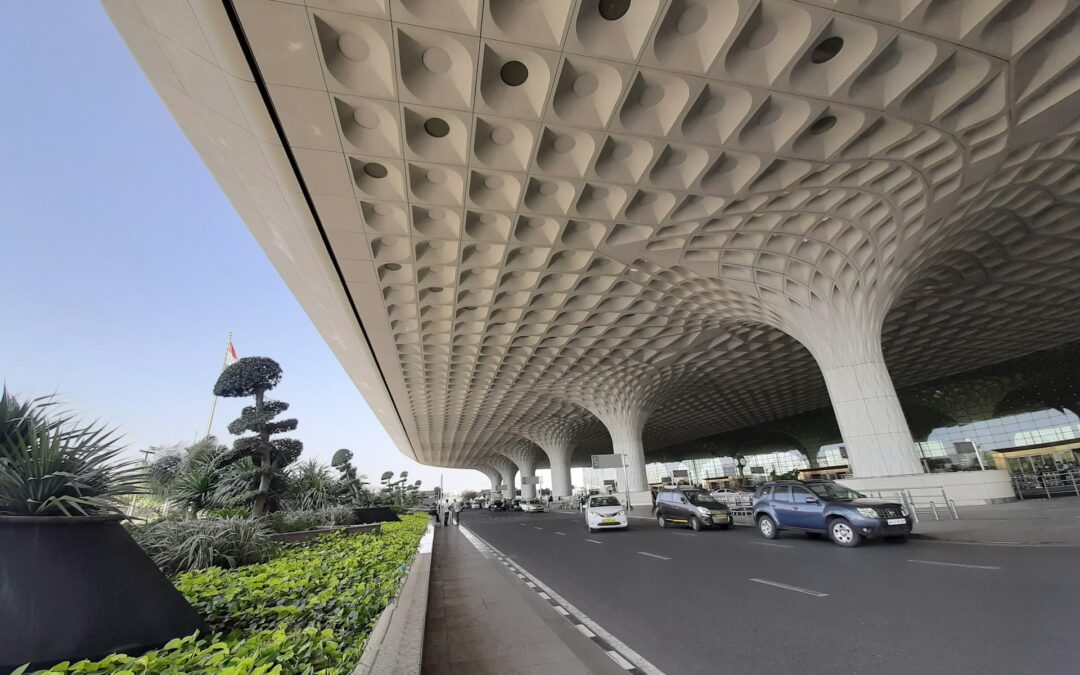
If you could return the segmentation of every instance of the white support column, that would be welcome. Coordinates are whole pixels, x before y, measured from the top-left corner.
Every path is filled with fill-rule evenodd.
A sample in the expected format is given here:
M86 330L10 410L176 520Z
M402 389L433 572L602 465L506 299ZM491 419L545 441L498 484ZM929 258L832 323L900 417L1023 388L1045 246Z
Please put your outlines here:
M526 436L540 447L547 456L550 464L552 497L557 500L561 498L569 498L572 491L570 465L573 448L573 442L572 438L576 429L564 423L553 422L545 426L526 434Z
M536 497L536 485L526 483L524 479L535 477L535 468L540 456L540 450L528 440L521 439L500 452L512 461L519 471L522 478L521 496L525 499L531 499Z
M634 407L627 407L616 410L594 411L607 428L611 438L614 452L622 456L625 470L618 470L618 488L620 493L629 493L631 505L651 505L652 501L646 473L642 433L647 417L645 412Z
M516 495L515 479L517 472L516 467L511 466L510 468L502 472L503 492L504 499L509 500L513 500Z
M507 500L512 500L515 495L515 489L514 480L517 473L517 467L512 460L501 454L491 456L491 458L484 460L489 466L498 471L503 486L502 497Z
M835 415L847 450L852 471L856 477L895 476L925 473L883 358L878 330L861 327L856 321L842 326L832 326L802 341L817 359L827 386Z
M549 457L552 483L551 488L553 498L557 500L561 497L567 499L571 496L572 489L570 465L571 452L568 448L565 452L551 451L545 448Z

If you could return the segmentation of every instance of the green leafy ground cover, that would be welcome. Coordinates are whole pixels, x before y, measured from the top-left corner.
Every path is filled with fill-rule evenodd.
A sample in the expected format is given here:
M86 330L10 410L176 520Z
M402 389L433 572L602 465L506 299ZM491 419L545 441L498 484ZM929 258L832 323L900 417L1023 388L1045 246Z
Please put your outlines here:
M349 673L359 660L369 632L388 603L427 526L428 515L403 516L401 523L383 523L381 534L345 535L341 533L322 536L309 542L286 547L270 561L229 570L214 568L181 574L174 581L215 632L210 637L194 635L174 640L162 648L137 657L116 654L95 662L61 663L42 673L106 673L121 675L204 673L239 675L274 673Z

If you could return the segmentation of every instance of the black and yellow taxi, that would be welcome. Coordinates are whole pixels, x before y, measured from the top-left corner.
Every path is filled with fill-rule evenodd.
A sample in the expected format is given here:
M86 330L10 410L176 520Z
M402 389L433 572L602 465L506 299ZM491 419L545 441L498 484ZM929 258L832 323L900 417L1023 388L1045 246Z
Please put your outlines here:
M688 526L696 531L709 528L729 529L732 522L730 511L727 506L719 501L704 489L684 487L674 487L658 490L654 510L658 525L662 528L672 526Z

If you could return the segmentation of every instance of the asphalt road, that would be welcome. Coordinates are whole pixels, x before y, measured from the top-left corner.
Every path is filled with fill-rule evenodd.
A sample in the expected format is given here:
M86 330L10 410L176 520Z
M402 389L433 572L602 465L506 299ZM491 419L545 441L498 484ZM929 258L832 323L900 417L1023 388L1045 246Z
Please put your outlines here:
M631 530L588 533L581 515L556 512L540 514L465 512L461 522L534 575L624 643L667 673L910 674L963 674L1080 673L1080 548L983 546L912 540L905 544L872 542L851 550L792 532L768 542L750 527L692 533L689 529L659 529L650 518L631 518Z

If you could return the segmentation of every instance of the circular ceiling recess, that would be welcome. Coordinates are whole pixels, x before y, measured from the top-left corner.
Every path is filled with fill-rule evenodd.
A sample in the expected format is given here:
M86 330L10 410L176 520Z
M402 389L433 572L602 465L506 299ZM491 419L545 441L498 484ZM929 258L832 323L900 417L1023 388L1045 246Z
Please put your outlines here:
M446 136L450 130L448 123L444 120L440 118L428 118L424 124L424 129L428 135L437 138L441 138Z
M829 130L835 125L837 118L832 115L826 115L816 120L810 128L810 133L814 135L819 135Z
M368 163L364 165L364 172L369 176L376 179L380 179L386 177L388 174L386 167L378 163Z
M598 10L602 18L609 21L614 21L620 19L628 12L631 3L630 0L600 0Z
M524 83L528 77L528 70L524 63L517 61L509 61L503 65L500 71L500 76L503 82L509 86L516 87Z
M811 54L811 61L816 64L824 63L832 59L839 53L843 46L844 42L843 38L836 36L832 36L822 41L815 46Z

